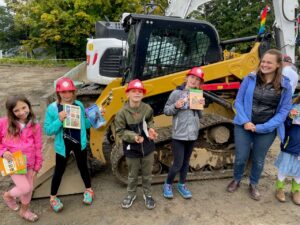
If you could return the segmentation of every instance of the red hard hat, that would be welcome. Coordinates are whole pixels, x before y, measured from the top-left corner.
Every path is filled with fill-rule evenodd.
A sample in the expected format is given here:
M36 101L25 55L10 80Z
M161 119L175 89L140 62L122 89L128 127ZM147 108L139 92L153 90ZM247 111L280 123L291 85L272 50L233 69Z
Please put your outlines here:
M135 80L130 81L126 89L126 93L127 92L133 89L137 89L142 90L144 94L146 93L146 89L145 89L143 84L139 79L135 79Z
M75 91L76 89L75 84L74 86L73 80L67 77L62 77L64 78L61 78L57 81L56 86L56 92L69 91Z
M204 73L202 69L200 68L202 67L193 67L187 74L187 76L192 75L193 75L200 78L203 82L204 79Z

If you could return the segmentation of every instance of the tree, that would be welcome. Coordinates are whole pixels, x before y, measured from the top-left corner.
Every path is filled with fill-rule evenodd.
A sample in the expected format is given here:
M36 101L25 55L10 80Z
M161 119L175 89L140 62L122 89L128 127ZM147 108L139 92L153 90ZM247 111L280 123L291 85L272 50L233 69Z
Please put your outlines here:
M0 49L5 51L8 50L13 47L21 45L20 44L19 39L23 37L23 36L22 32L18 31L15 26L14 23L12 14L9 11L5 6L0 6Z
M14 21L19 27L26 28L29 34L28 38L23 40L22 41L23 46L30 51L36 48L41 47L52 50L58 58L74 58L85 57L86 38L95 33L94 25L97 20L104 20L107 18L112 21L118 21L123 12L142 12L143 8L139 0L133 0L129 1L125 0L27 0L6 0L8 7L15 12ZM161 1L166 5L166 0Z
M214 25L218 31L221 39L224 40L255 35L257 34L259 29L260 23L260 14L263 9L270 1L260 0L250 0L246 1L238 0L215 0L208 3L204 5L205 6L200 7L198 11L194 12L189 16L199 19L203 19L208 21ZM269 31L271 30L274 19L274 13L272 9L268 14L266 25L266 30ZM240 46L240 50L244 50L249 47L244 44Z

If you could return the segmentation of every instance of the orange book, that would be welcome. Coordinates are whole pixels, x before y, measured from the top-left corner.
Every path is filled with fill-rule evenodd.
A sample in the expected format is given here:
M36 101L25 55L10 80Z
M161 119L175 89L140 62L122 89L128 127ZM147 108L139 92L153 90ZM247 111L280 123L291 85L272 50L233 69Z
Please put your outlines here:
M189 94L190 96L189 97L190 109L199 110L203 110L204 108L203 104L200 103L200 100L203 99L203 91L198 89L190 89Z
M8 160L4 158L1 157L0 160L0 171L2 176L6 176L12 174L18 173L18 172L23 170L26 169L26 161L21 151L20 150L13 153L12 154L13 156L13 160Z

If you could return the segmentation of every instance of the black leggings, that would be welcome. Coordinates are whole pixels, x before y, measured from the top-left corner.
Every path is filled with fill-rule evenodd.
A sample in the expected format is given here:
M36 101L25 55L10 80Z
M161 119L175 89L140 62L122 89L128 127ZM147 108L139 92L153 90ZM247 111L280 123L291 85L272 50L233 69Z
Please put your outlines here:
M54 172L51 185L51 195L56 195L58 191L61 181L62 177L64 173L71 150L73 151L76 159L77 165L86 188L91 188L91 181L87 165L87 150L81 150L81 144L74 144L74 143L70 141L65 139L66 157L56 154L56 163Z
M173 164L169 171L166 183L168 184L172 184L177 173L179 172L180 176L179 177L179 182L183 184L185 183L187 174L189 167L190 156L191 156L195 141L191 141L177 140L173 139L172 142L173 160Z

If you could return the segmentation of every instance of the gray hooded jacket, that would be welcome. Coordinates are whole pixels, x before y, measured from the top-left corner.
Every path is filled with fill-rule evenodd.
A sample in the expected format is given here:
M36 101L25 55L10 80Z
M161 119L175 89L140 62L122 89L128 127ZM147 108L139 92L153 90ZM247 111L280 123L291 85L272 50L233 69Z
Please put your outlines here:
M184 88L184 86L179 86L178 88L173 91L170 95L168 100L164 108L164 114L168 116L173 116L172 138L178 140L186 140L193 141L197 139L200 126L200 124L199 117L200 119L202 114L200 110L182 109L176 109L175 106L176 102L180 99Z

